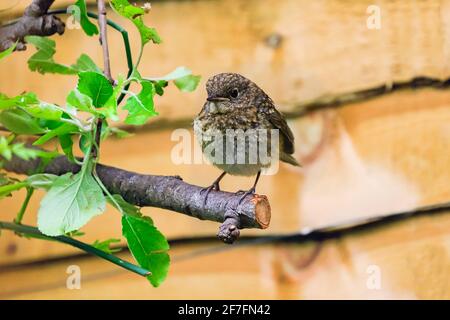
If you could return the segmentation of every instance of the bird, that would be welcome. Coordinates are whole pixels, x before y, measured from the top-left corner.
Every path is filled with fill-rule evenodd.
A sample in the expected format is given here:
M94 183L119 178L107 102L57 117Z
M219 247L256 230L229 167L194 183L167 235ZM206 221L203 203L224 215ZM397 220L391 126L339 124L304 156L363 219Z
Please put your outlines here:
M248 161L250 148L255 146L260 147L262 136L255 132L266 132L257 130L267 130L276 129L279 137L277 154L280 160L294 166L301 166L293 156L294 150L294 136L283 115L277 110L273 101L263 90L250 80L238 73L219 73L209 78L206 83L207 98L201 110L193 122L194 133L203 153L212 164L223 171L220 175L210 186L203 189L206 193L204 199L204 205L211 190L220 191L220 182L226 174L242 176L256 176L253 186L247 191L237 191L242 194L239 203L247 196L256 192L256 187L260 177L262 169L269 167L271 163L263 162L259 158L255 161ZM233 141L233 147L224 143L230 131L251 132L245 139L245 148L239 150L236 146L237 140ZM223 143L223 148L211 148L211 143L219 140ZM237 161L245 155L246 162ZM266 143L267 148L272 152L271 147ZM271 143L269 134L266 138Z

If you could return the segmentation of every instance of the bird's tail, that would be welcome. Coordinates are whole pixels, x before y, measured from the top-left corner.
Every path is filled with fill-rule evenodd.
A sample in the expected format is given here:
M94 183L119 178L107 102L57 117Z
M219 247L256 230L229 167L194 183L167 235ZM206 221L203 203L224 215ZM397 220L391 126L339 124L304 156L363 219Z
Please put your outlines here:
M292 155L282 152L281 152L280 156L280 160L284 162L288 163L292 165L302 167L298 162Z

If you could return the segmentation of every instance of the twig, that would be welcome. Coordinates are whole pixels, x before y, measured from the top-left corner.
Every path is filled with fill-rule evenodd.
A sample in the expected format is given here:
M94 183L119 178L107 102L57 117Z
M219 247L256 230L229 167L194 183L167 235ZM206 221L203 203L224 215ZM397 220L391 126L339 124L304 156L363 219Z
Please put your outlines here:
M28 35L49 36L57 33L61 35L64 33L65 25L58 17L46 13L55 0L33 0L31 4L26 8L22 17L15 23L1 27L0 30L0 51L4 51L17 42L16 50L24 50L26 49L24 37Z
M151 275L151 272L138 266L123 260L113 255L107 253L92 246L77 240L70 237L64 236L50 237L45 235L40 232L37 228L25 225L1 221L0 222L0 229L10 230L15 232L38 237L43 239L50 240L55 240L73 246L93 255L94 255L109 261L123 268L133 272L142 276L147 276Z
M100 32L100 41L102 48L103 52L104 72L105 75L112 84L114 81L112 77L110 65L110 60L108 43L107 36L107 21L106 16L107 12L105 6L104 0L97 0L98 10L98 21Z
M111 83L114 84L111 72L109 50L107 36L107 21L106 17L107 13L105 5L104 0L97 0L98 12L98 22L100 31L99 40L102 46L104 69L104 74ZM100 148L101 138L101 133L103 124L103 120L100 116L97 120L94 140L95 144L93 149L92 147L92 155L94 159L97 159Z
M219 191L211 191L208 196L208 201L203 206L203 198L202 187L186 183L179 177L140 174L108 166L97 164L96 171L103 184L111 194L119 194L128 202L138 206L149 206L162 208L185 214L203 220L222 222L218 236L225 242L230 243L236 240L239 235L238 229L249 228L257 228L264 229L268 227L271 215L270 206L267 197L260 195L249 195L238 205L241 196L234 193ZM12 160L4 162L4 169L19 174L34 174L40 163L39 159L27 161L13 156ZM69 172L76 173L80 168L77 164L70 162L66 157L62 156L51 161L41 172L59 175Z
M15 223L20 224L21 224L24 214L28 206L30 200L34 192L34 189L30 187L27 187L26 190L26 196L18 213L14 221Z

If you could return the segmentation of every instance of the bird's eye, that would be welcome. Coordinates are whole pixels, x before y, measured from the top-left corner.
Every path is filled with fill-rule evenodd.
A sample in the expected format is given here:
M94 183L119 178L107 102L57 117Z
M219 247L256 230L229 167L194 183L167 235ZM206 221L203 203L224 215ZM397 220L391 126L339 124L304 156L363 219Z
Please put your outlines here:
M237 98L239 96L239 92L237 88L233 88L230 93L230 96L233 98Z

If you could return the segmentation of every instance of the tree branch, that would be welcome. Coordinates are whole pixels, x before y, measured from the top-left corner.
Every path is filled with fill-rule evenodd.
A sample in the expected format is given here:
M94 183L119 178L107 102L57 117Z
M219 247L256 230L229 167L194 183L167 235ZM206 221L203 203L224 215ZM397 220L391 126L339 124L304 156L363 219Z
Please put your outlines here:
M3 51L7 49L17 42L16 50L24 50L26 49L24 37L28 35L49 36L57 33L61 35L64 33L65 25L59 18L53 15L48 15L47 12L51 5L53 4L54 0L33 0L31 4L26 8L22 17L16 22L12 24L4 26L0 28L0 51Z
M119 194L128 202L141 207L149 206L163 208L203 220L208 220L222 223L219 229L218 236L221 240L227 243L233 243L239 236L239 229L248 228L257 228L264 229L269 226L271 213L270 205L266 196L260 195L249 195L238 205L241 196L234 193L219 191L211 191L208 196L207 203L203 205L204 194L201 187L186 183L179 177L140 174L104 165L98 164L96 168L97 173L102 182L111 194ZM11 161L5 161L4 169L15 173L31 175L36 171L40 164L40 159L26 161L14 156ZM60 175L68 172L77 173L80 168L77 164L70 162L65 156L60 156L51 161L42 172Z

